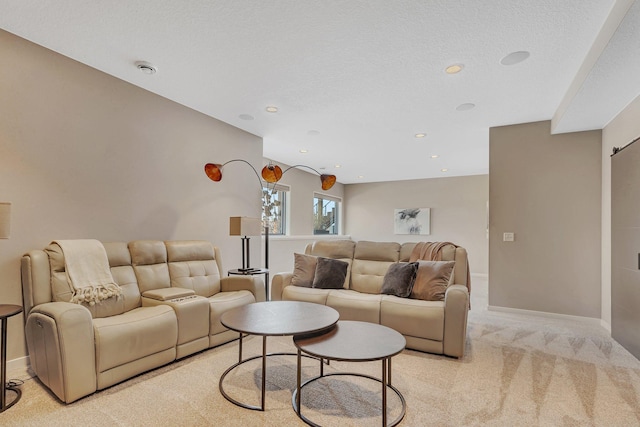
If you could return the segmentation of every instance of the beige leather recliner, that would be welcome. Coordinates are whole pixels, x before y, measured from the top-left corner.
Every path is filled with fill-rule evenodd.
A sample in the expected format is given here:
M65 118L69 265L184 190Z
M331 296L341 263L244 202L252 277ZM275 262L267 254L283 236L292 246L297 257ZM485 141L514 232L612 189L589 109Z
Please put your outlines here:
M57 244L51 244L44 250L33 250L24 255L21 262L24 307L26 315L25 332L31 368L41 381L61 400L68 403L144 372L171 362L176 359L237 338L237 334L227 330L220 323L220 317L226 310L265 299L264 283L258 277L248 276L221 277L222 268L219 250L208 241L145 241L104 243L112 276L123 292L119 298L113 297L94 305L70 303L63 252Z
M403 334L407 342L407 348L461 358L465 352L467 319L469 306L469 290L467 252L464 248L450 244L443 247L441 255L443 261L455 261L452 280L446 291L444 301L427 301L380 294L384 277L390 265L397 262L405 262L409 260L416 243L377 242L342 240L315 241L305 247L305 254L338 259L348 262L347 279L344 289L321 289L293 286L291 280L293 273L274 274L271 290L272 300L295 300L324 304L332 307L340 313L340 320L355 320L381 324L392 328Z

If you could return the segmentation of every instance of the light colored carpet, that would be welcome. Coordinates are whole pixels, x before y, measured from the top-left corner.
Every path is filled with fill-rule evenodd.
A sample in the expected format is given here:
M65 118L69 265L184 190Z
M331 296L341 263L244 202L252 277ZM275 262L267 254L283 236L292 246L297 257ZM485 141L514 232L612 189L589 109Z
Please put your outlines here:
M459 360L407 350L393 358L393 384L404 394L408 410L401 426L640 426L640 362L609 337L603 329L575 322L485 311L477 303L470 314L466 357ZM295 385L295 357L271 357L268 361L266 412L252 411L235 406L222 397L218 389L219 376L237 359L237 343L233 342L163 367L87 397L69 405L62 405L35 380L29 380L22 386L23 398L17 405L0 415L0 425L46 426L285 426L304 425L294 413L291 404L291 395ZM303 392L303 411L310 419L323 425L344 426L366 426L379 425L381 391L379 383L350 377L334 377L311 385ZM257 359L228 375L225 383L228 393L250 404L259 404L260 363ZM380 376L381 362L355 363L332 363L325 371L355 371ZM268 338L268 351L296 351L290 337ZM261 337L251 337L245 340L245 356L261 353ZM393 393L389 393L389 421L398 414L400 403ZM304 358L304 377L308 378L317 372L318 362Z

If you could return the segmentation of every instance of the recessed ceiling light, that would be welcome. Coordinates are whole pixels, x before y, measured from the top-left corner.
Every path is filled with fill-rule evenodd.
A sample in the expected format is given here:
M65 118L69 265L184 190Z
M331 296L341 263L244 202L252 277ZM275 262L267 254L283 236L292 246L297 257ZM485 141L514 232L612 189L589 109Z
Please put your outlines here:
M454 64L445 68L445 72L448 74L456 74L460 72L464 67L464 64Z
M417 138L422 138L426 137L426 134L424 133L418 133L414 135L416 139Z
M447 168L443 168L442 170L441 168L441 172L448 172L448 169Z
M433 159L435 159L439 157L439 155L431 155L430 157Z
M239 117L240 119L245 120L254 120L254 117L252 115L246 114L240 114Z
M305 154L303 153L308 153L308 150L306 149L300 149L299 152Z
M278 107L274 106L267 106L266 109L266 111L270 113L274 113L278 112Z
M145 74L150 75L154 74L157 72L157 68L150 63L145 61L139 61L135 63L136 67Z
M362 175L357 176L358 179L362 179L365 177Z
M507 66L516 64L521 62L527 59L531 54L527 51L517 51L509 54L501 59L500 62L503 65Z
M456 107L456 110L459 111L465 111L473 109L475 106L475 104L471 103L463 103Z
M337 164L333 167L337 168L341 168L341 165L339 164Z

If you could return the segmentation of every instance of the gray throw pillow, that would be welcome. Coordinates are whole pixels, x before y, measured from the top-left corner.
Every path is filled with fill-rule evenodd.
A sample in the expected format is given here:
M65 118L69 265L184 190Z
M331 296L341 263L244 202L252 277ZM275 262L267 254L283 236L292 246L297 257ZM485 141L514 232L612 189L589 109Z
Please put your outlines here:
M310 255L294 253L294 269L291 284L295 286L306 287L312 287L317 263L317 257Z
M321 257L317 257L317 264L313 281L313 288L332 289L342 289L345 281L348 267L349 264L347 262L335 259Z
M431 301L443 301L446 290L449 285L455 262L453 261L419 261L418 270L416 278L410 297L416 299Z
M418 262L403 263L395 263L390 265L384 277L381 290L381 294L393 295L405 298L411 294L418 270Z

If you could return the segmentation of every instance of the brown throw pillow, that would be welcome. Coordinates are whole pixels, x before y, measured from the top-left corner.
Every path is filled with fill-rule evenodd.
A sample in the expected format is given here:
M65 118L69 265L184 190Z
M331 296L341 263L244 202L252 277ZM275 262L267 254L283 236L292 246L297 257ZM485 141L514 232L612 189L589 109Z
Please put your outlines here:
M454 261L419 261L417 275L410 297L414 299L418 299L430 301L440 301L444 300L444 295L449 284L455 263Z
M310 255L294 253L294 269L291 284L295 286L306 287L312 287L317 263L317 257Z
M406 262L398 262L390 265L384 277L381 290L381 294L393 295L405 298L410 296L416 278L418 266L418 262L404 263Z
M348 267L349 264L347 262L335 259L321 257L317 257L317 264L313 281L313 288L332 289L342 289L345 281Z

